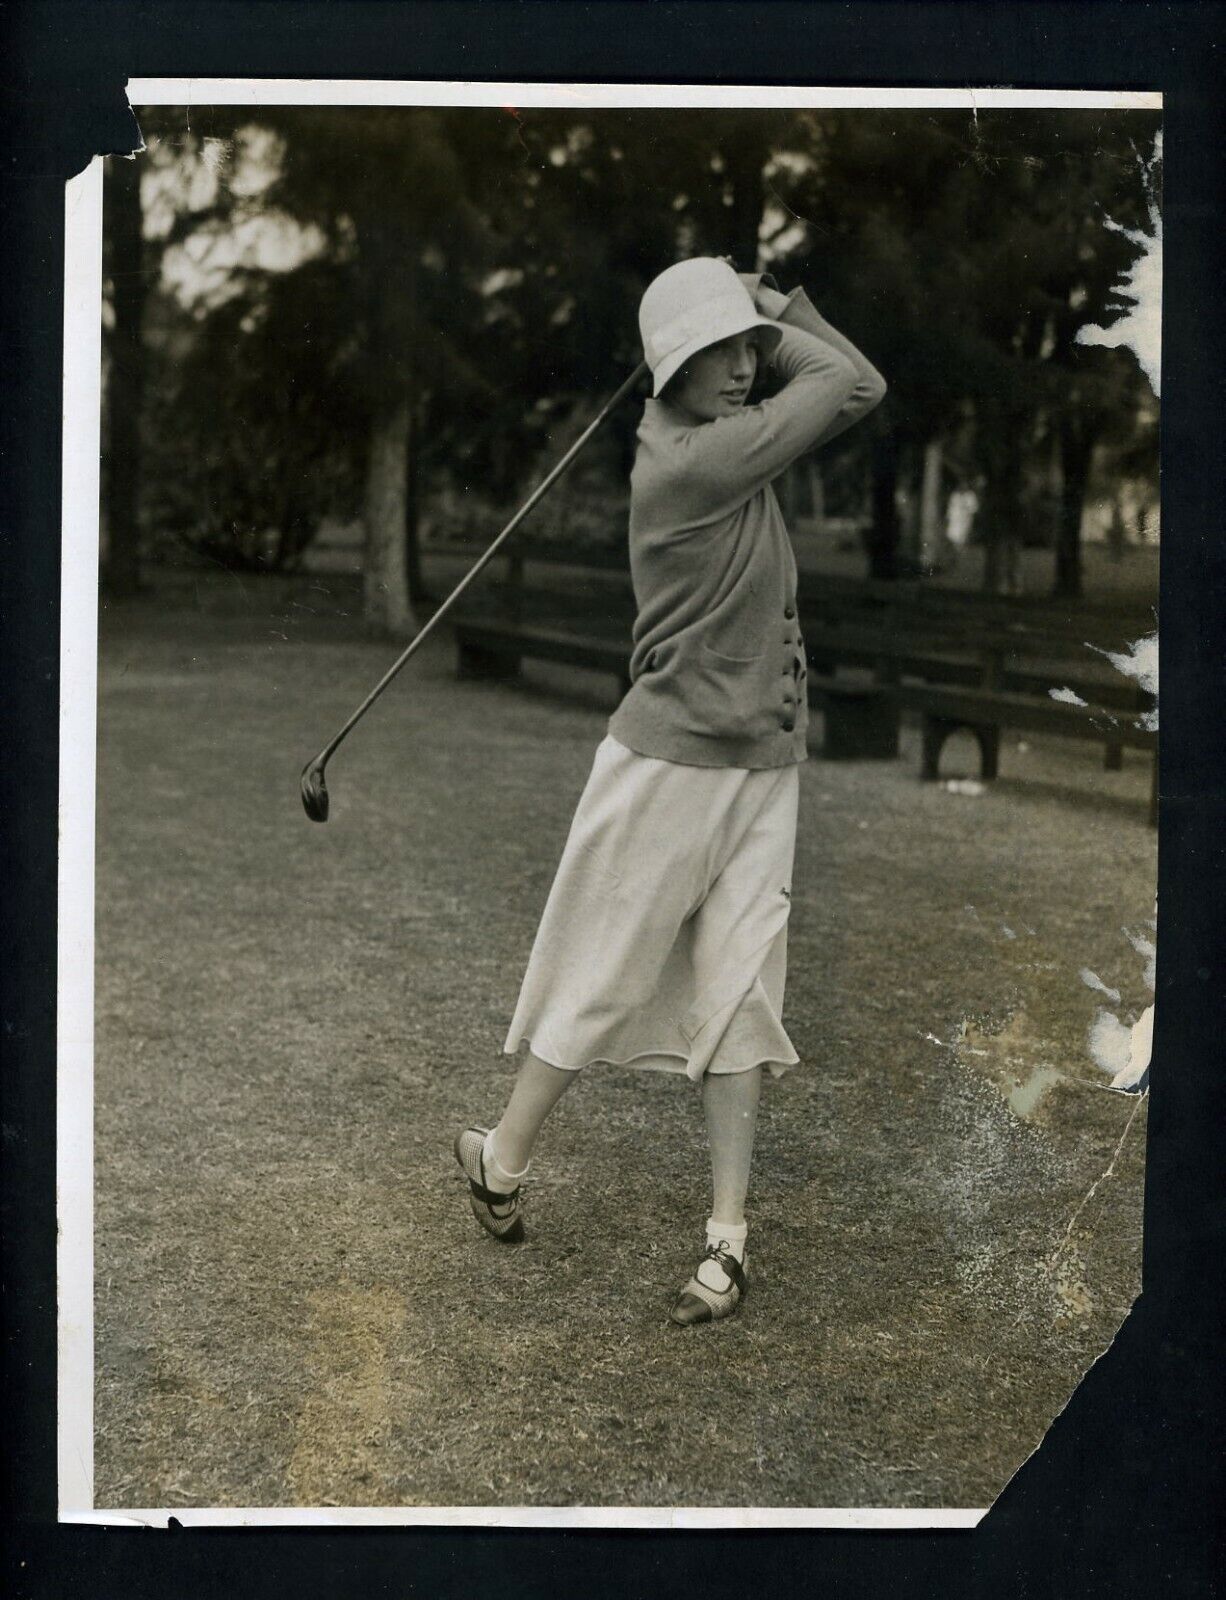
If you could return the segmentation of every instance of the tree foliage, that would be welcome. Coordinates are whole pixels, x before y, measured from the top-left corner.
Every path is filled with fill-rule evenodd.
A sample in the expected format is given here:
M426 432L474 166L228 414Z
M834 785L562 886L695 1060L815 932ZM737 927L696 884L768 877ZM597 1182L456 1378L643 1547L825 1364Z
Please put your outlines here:
M147 121L146 252L163 284L144 314L147 355L145 506L224 562L286 565L298 560L324 512L365 518L365 607L372 624L397 631L411 624L415 506L439 500L508 508L639 357L636 304L648 280L672 260L693 253L729 254L743 268L769 263L786 287L799 281L887 376L891 392L872 422L836 445L831 481L866 484L876 528L869 546L877 571L897 571L899 489L938 440L961 474L982 483L992 582L1007 587L1023 539L1060 543L1064 587L1078 584L1076 535L1092 452L1104 440L1120 461L1149 462L1153 428L1143 381L1129 352L1080 345L1079 329L1119 315L1116 286L1138 256L1155 194L1154 118L1142 113L585 110L295 107L220 112L189 130L172 111ZM608 431L609 483L624 487L636 421L628 406Z
M1142 250L1134 231L1146 225L1156 174L1144 157L1154 142L1156 119L1097 112L997 111L975 114L911 111L878 118L848 112L812 114L812 162L791 186L787 203L810 222L803 239L787 258L787 268L817 289L833 319L863 341L890 382L890 393L876 420L877 432L894 434L898 448L883 453L887 466L933 437L970 433L974 458L984 478L991 545L990 582L1008 586L1011 562L1034 512L1027 495L1027 464L1050 453L1050 442L1080 429L1080 452L1090 449L1105 416L1135 410L1137 364L1121 351L1106 361L1076 341L1080 327L1112 321L1121 308L1114 289Z

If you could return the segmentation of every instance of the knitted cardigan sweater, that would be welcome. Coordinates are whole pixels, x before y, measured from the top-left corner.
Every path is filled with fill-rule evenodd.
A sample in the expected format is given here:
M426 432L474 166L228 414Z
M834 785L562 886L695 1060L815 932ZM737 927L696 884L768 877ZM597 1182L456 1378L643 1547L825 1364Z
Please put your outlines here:
M631 686L608 725L618 742L641 754L689 765L774 768L805 761L808 714L804 647L796 612L797 564L771 482L797 457L841 432L873 408L885 394L885 382L863 356L819 315L802 289L787 297L763 286L755 297L760 312L778 321L782 335L772 365L784 382L778 393L729 417L695 424L665 399L646 401L631 482L629 537L631 571L637 609L630 669Z

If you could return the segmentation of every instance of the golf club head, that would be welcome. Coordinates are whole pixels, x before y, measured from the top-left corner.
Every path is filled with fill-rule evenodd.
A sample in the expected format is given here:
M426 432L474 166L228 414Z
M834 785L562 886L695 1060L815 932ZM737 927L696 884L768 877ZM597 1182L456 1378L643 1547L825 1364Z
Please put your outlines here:
M314 761L308 763L301 775L301 797L306 815L313 821L321 823L326 822L329 812L329 799L322 762Z

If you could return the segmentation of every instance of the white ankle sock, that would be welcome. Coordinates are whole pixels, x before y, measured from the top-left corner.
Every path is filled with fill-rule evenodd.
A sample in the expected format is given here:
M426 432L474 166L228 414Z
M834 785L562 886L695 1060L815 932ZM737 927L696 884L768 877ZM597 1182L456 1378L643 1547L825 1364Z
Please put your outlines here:
M503 1193L510 1193L516 1188L529 1169L530 1162L518 1173L509 1171L499 1160L497 1150L497 1127L486 1138L483 1148L483 1160L487 1187L496 1192Z
M745 1260L747 1236L747 1222L731 1223L709 1218L706 1224L707 1246L718 1245L740 1262ZM731 1281L718 1262L708 1258L701 1262L695 1276L708 1287L717 1292L728 1290Z

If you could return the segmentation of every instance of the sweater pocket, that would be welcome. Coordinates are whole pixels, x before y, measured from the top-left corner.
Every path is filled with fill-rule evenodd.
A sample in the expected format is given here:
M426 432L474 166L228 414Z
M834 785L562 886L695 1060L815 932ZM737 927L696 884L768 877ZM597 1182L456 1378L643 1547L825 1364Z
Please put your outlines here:
M678 681L692 720L692 731L724 738L756 738L769 730L765 707L764 676L767 658L765 653L749 656L730 655L713 649L703 641L696 641L696 645L678 665Z

